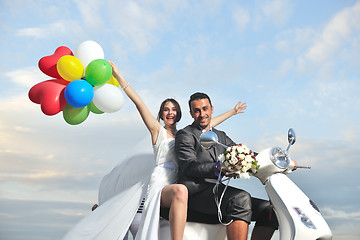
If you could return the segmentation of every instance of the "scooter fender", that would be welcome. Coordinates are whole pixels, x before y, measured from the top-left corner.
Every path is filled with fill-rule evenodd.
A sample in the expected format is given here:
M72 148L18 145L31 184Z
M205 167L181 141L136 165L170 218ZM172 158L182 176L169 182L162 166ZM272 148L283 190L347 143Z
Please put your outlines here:
M321 240L332 240L332 235L331 230L314 203L285 175L280 172L269 177L267 182L265 184L265 188L267 193L276 213L279 222L280 236L280 240L302 240L306 239Z

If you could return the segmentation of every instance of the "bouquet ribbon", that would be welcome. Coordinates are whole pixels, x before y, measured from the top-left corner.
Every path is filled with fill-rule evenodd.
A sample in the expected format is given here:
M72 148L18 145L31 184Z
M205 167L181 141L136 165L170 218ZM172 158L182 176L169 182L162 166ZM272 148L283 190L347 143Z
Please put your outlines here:
M226 226L233 222L233 220L227 223L223 223L222 220L221 206L222 200L229 183L231 178L229 178L229 177L223 180L222 178L221 171L218 170L218 166L221 166L221 162L219 161L217 161L214 166L217 172L216 173L218 177L218 178L215 185L213 189L215 204L216 202L218 213L218 219L221 224ZM224 189L219 198L219 184L225 181L226 181L226 184Z

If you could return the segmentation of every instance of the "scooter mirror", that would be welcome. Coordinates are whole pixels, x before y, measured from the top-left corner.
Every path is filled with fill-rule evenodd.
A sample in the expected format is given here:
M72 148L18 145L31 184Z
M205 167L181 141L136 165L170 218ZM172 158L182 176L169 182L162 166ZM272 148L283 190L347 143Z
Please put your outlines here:
M227 148L227 146L223 144L218 141L218 137L216 133L212 131L204 131L200 136L200 142L202 146L206 149L208 149L215 145L216 144L218 144L226 148Z
M295 132L291 127L288 132L288 140L289 144L286 150L288 152L289 149L292 144L293 146L294 142L295 144L296 138Z
M200 136L200 142L202 146L206 149L210 148L218 142L218 138L217 134L211 131L204 131Z
M292 145L294 144L296 140L296 136L295 132L291 127L288 132L288 142Z

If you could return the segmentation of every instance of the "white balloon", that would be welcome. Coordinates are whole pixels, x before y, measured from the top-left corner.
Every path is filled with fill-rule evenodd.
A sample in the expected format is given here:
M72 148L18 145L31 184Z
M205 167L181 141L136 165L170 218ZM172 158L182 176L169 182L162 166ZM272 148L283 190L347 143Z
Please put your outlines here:
M92 61L98 59L104 59L104 52L102 48L97 42L90 40L81 43L76 49L74 55L76 58L80 60L83 65L84 69L85 70L88 64Z
M92 101L97 108L102 111L108 113L116 112L122 108L124 101L124 97L122 91L121 93L121 89L111 84L105 84L104 86L98 87L94 87L94 96Z

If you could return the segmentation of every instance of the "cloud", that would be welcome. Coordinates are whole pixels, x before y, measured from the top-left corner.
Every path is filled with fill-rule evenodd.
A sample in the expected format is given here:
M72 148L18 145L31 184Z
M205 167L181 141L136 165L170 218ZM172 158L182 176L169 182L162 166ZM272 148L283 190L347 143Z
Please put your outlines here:
M143 54L147 52L151 49L153 44L157 42L160 34L166 30L171 26L173 14L181 10L182 4L180 1L168 3L164 1L143 2L131 1L122 2L114 1L110 1L108 11L108 16L112 21L117 33L120 37L126 41L126 46L130 47L140 54Z
M290 101L294 103L294 110L297 111L302 108L307 117L307 121L312 120L323 124L319 129L331 129L333 136L344 137L343 133L340 131L349 128L353 128L357 125L355 119L359 116L360 110L360 99L355 95L360 89L360 84L352 79L341 76L333 72L331 78L315 79L307 83L303 83L307 86L303 88L302 93L298 95L298 98ZM306 109L302 106L307 106ZM326 122L324 118L326 115Z
M317 66L326 64L329 59L333 59L334 55L340 51L342 47L346 47L346 44L351 44L350 40L353 39L354 36L358 38L360 31L359 25L360 19L360 3L359 1L352 7L346 8L337 13L322 30L320 34L315 41L315 42L303 55L299 56L297 60L298 70L303 71L309 66L307 65L313 65Z
M320 30L314 27L324 24L314 17L309 26L288 25L290 14L296 10L289 1L246 2L239 5L239 19L233 18L234 3L223 1L163 1L159 0L143 1L113 1L98 2L68 1L50 3L27 2L21 1L8 13L6 26L9 34L4 35L4 49L10 53L4 59L5 69L15 69L10 64L16 62L20 66L34 65L34 59L38 59L61 44L79 43L90 36L101 43L108 56L117 57L128 74L130 82L155 115L162 99L169 96L179 99L183 108L184 117L180 124L185 125L191 122L187 107L188 95L197 89L207 92L215 99L216 111L227 110L240 98L246 100L249 106L244 117L235 117L220 127L229 129L228 133L242 140L262 141L256 144L256 149L274 145L286 146L286 128L293 125L298 134L298 141L289 151L299 163L312 166L312 170L300 170L288 175L312 197L330 220L337 240L345 218L334 218L338 211L342 217L350 216L350 212L359 212L358 205L359 187L356 181L359 168L358 162L359 128L358 124L360 104L358 94L360 87L357 78L360 46L358 17L346 18L350 29L338 29L342 25L340 20L333 28L325 27ZM123 109L113 114L91 115L82 125L71 126L64 122L61 113L51 117L43 115L38 105L29 101L27 94L30 87L47 78L35 67L16 69L1 75L7 79L0 101L0 173L1 177L0 190L2 197L13 198L6 203L1 202L2 209L13 206L12 211L0 211L6 220L1 221L1 235L29 239L36 232L34 239L59 239L58 229L68 229L79 220L78 215L85 215L96 200L98 186L102 177L129 152L132 146L144 138L149 139L149 134L132 102L126 97ZM320 42L325 42L324 46L338 49L330 52L323 66L331 70L337 70L331 81L314 76L308 70L322 65L315 64L316 54L310 50ZM246 31L259 20L269 31L261 32L266 38L259 38L259 34L250 34L239 41L234 22L238 20L238 28ZM293 69L300 66L300 59L309 77L299 76ZM58 200L84 202L83 208L75 203L59 203ZM42 201L24 201L20 204L12 199L34 199ZM358 227L354 226L348 231L359 235ZM267 76L275 74L280 77L275 82ZM276 138L278 129L285 132ZM9 218L23 221L10 223ZM254 54L254 45L261 58ZM272 52L274 45L278 52ZM19 29L14 35L13 28Z
M344 139L350 143L351 142L360 142L360 129L358 128L353 128L352 126L348 126L341 130Z
M103 7L106 3L104 1L90 0L75 0L75 2L81 15L85 25L86 25L88 29L95 29L100 27L103 26L104 22L100 12L102 5Z
M280 65L278 69L277 70L276 76L274 77L279 78L280 78L287 75L293 68L294 66L293 60L291 59L285 59Z
M33 27L23 28L16 31L16 36L21 37L32 38L35 40L43 40L50 41L48 40L58 41L62 39L67 39L70 35L72 39L80 39L80 40L89 35L85 28L83 27L82 23L78 21L71 17L72 20L60 20L47 24L42 24L37 27Z
M26 68L22 68L11 71L4 74L9 80L20 85L24 87L29 88L38 83L47 79L46 75L45 75L36 67L24 67Z
M355 221L360 221L360 211L350 211L348 212L340 210L333 209L326 207L327 208L323 208L322 211L324 215L327 219L344 219L346 220L351 219Z
M316 32L310 27L306 27L302 28L288 29L277 34L275 38L275 48L279 51L283 53L291 54L291 56L299 54L306 50L313 42L314 37L316 36Z
M239 32L243 32L249 23L250 21L250 15L248 11L246 9L239 6L235 6L232 12L232 16L236 23L237 29Z
M17 36L26 37L31 37L37 39L48 39L55 36L64 34L69 30L68 26L72 26L77 25L69 21L59 21L57 22L56 22L44 25L41 27L35 27L19 29L16 34Z
M0 221L2 238L9 239L47 240L52 239L59 239L77 222L78 222L83 215L87 215L91 210L91 204L87 203L87 204L73 202L51 201L41 201L6 199L0 199L1 207L1 216Z
M327 179L336 182L333 178L347 172L348 177L350 177L360 170L360 163L356 160L358 155L360 154L360 150L356 146L360 144L359 137L356 141L343 138L335 138L331 140L322 136L318 136L308 137L300 135L297 135L297 141L290 149L290 156L297 161L299 165L307 165L312 167L311 172L316 171L316 174L321 174L318 176L312 176L321 179ZM260 149L259 150L274 146L280 146L284 148L288 145L286 136L285 134L281 136L261 137L254 145L254 149ZM351 185L354 189L358 187L358 183L351 183ZM297 174L308 170L299 170L294 173ZM339 182L335 185L343 185L345 180ZM346 166L340 170L337 166ZM323 180L321 184L326 184ZM268 133L264 132L264 136ZM345 157L344 156L344 152L346 152ZM351 166L349 169L347 166ZM303 182L305 179L301 179Z
M257 2L260 7L265 17L271 20L275 25L280 26L284 25L286 23L292 12L292 6L290 1L286 0L277 0L273 1L268 1L262 2L264 1Z
M19 95L3 96L0 101L0 150L1 180L0 189L2 197L19 199L53 200L60 199L86 202L90 201L95 202L97 197L97 191L100 180L127 152L119 150L114 146L114 142L123 149L131 149L134 144L148 134L135 107L126 100L124 108L116 113L99 115L91 114L85 122L76 126L70 126L62 119L62 112L54 116L45 116L40 110L40 106L30 101L27 96L27 92L41 73L36 73L35 68L24 68L5 73L6 76L12 76L10 82L22 86ZM147 99L146 94L141 91L139 92Z

